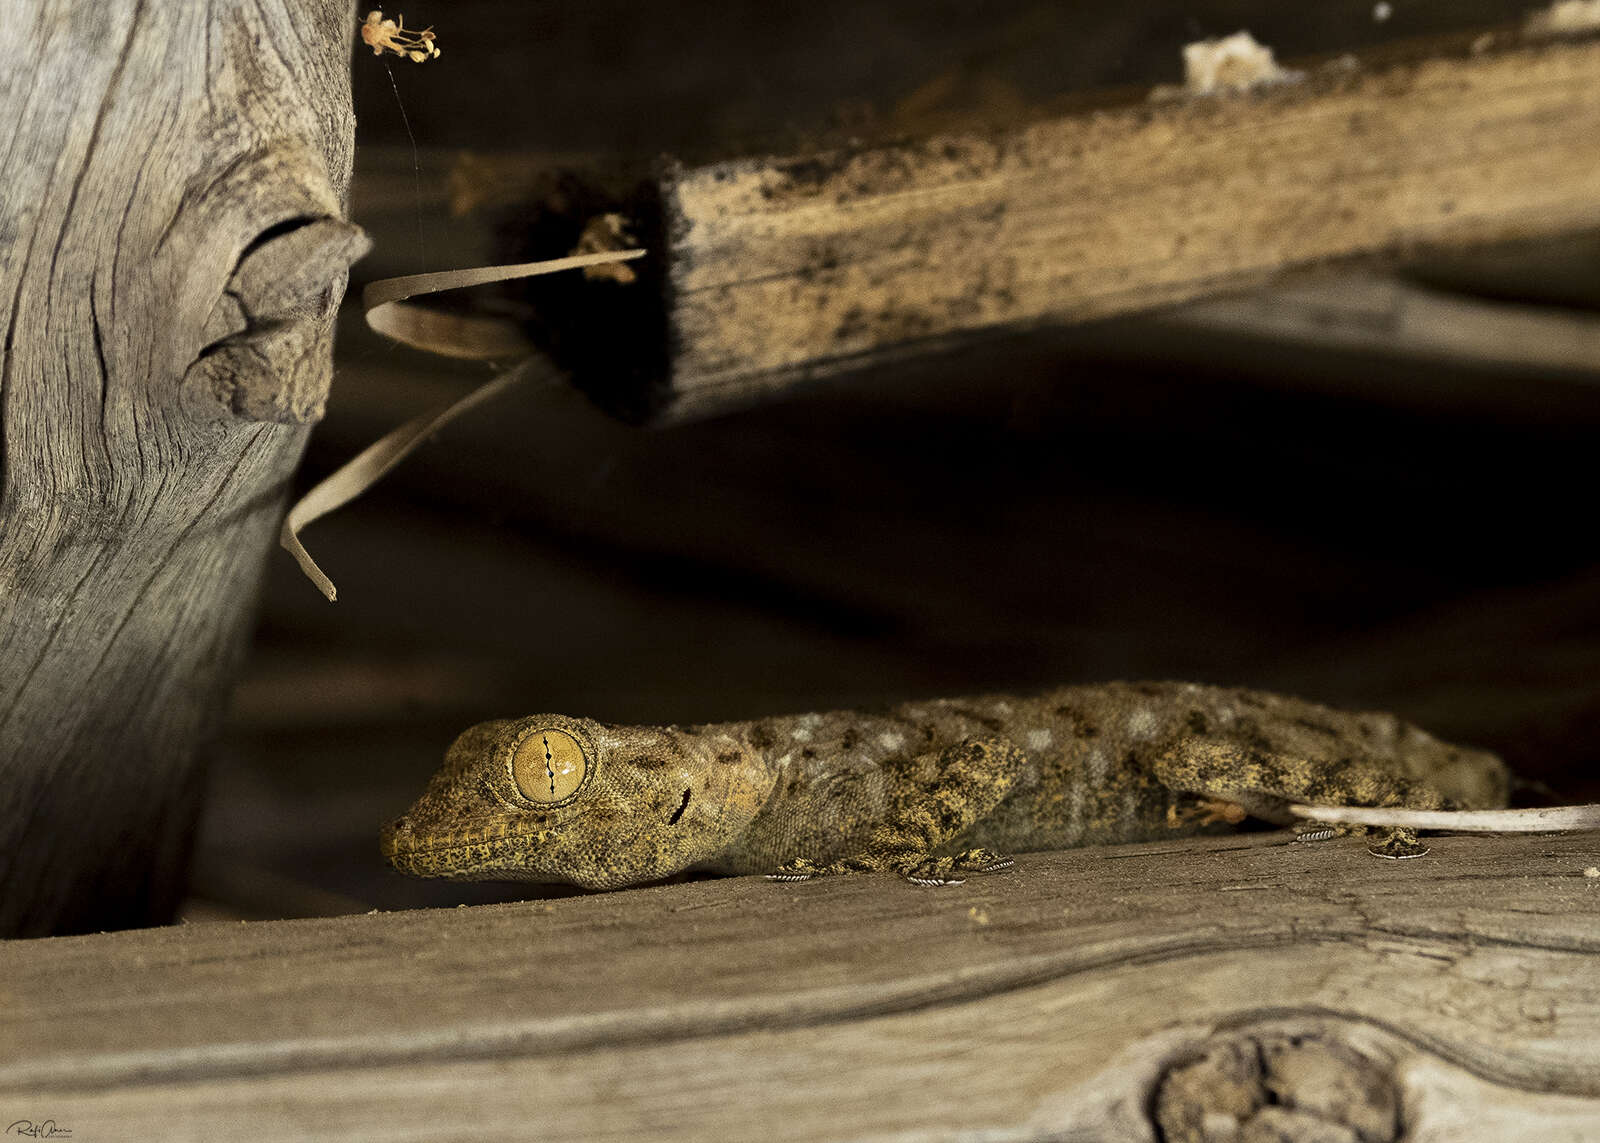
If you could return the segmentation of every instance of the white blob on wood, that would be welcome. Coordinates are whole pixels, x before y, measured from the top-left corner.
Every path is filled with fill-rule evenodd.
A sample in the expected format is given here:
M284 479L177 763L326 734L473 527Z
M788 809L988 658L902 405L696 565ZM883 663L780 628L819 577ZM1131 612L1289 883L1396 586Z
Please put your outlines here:
M1281 68L1276 62L1272 49L1257 42L1248 31L1240 31L1229 36L1190 43L1183 48L1186 94L1196 95L1244 91L1260 85L1298 80L1302 73Z

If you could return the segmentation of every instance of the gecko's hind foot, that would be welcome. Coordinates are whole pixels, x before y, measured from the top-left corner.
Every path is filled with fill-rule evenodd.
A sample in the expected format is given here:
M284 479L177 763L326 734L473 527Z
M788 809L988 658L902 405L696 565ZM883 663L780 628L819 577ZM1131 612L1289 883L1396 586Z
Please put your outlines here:
M780 882L795 882L859 872L870 872L880 867L860 859L846 859L825 863L820 863L800 856L791 860L765 876L768 880Z
M1378 857L1387 859L1402 860L1425 856L1429 851L1429 847L1421 843L1414 829L1402 828L1395 828L1380 832L1376 840L1368 847L1369 852Z
M1007 855L986 849L977 848L967 850L954 858L955 869L961 872L987 874L1007 871L1015 865L1014 859Z
M1014 861L1008 856L984 849L972 849L952 857L928 858L901 872L906 879L914 884L929 886L962 884L968 874L987 874L1003 872L1013 867Z

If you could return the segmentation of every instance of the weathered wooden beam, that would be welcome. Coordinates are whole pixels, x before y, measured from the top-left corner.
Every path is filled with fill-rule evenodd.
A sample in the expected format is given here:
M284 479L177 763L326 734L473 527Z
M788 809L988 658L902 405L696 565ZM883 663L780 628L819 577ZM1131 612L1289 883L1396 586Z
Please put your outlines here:
M1373 268L1287 274L1261 288L1192 302L1114 324L1080 326L1050 339L1045 361L1161 361L1214 369L1272 371L1274 385L1353 391L1372 399L1437 407L1546 411L1556 418L1578 414L1594 401L1582 391L1600 379L1600 231L1535 243L1477 247L1440 264L1408 263L1380 273ZM421 204L426 213L448 217L449 246L434 243L431 255L453 266L495 261L494 232L519 217L537 216L541 193L563 171L589 167L595 156L524 153L494 155L422 151ZM411 148L366 147L354 185L354 214L381 246L359 269L366 278L399 275L415 267L416 194ZM408 359L403 372L358 349L346 366L347 399L359 402L369 387L381 407L368 436L400 418L391 404L396 393L421 389L449 360ZM1376 379L1358 363L1338 367L1352 355L1421 365ZM996 372L1015 375L1026 356L991 342ZM354 322L342 333L350 345L364 348L378 335ZM1463 380L1461 366L1479 370L1486 380L1474 387ZM446 385L414 409L438 403L455 390ZM388 375L368 387L365 376L377 369ZM1306 371L1307 354L1325 366Z
M165 920L179 897L201 779L195 748L218 718L289 476L322 409L331 374L331 331L348 264L366 248L365 235L342 218L354 144L347 78L352 13L334 0L115 5L92 10L65 0L18 0L6 6L7 48L0 62L0 151L6 155L6 193L0 197L0 321L6 336L0 387L0 790L0 936L108 928Z
M0 945L0 1097L9 1115L54 1120L85 1138L131 1138L150 1130L208 1139L243 1130L262 1141L357 1130L365 1138L484 1136L821 1139L982 1137L1153 1140L1152 1108L1164 1117L1168 1141L1212 1138L1178 1129L1204 1110L1274 1120L1291 1101L1263 1094L1295 1090L1306 1124L1355 1116L1381 1138L1497 1140L1511 1121L1544 1138L1581 1138L1600 1130L1600 883L1596 837L1434 838L1431 856L1406 863L1376 861L1356 839L1303 846L1277 834L1023 856L1013 874L930 891L888 877L860 876L789 887L745 877L543 902L260 924L214 924ZM1211 1073L1242 1054L1269 1068L1230 1087Z
M1466 40L1419 48L1422 57L1311 69L1303 79L1232 96L1146 101L1039 121L997 134L947 134L902 144L730 161L668 170L636 210L640 240L662 254L637 285L546 283L533 298L555 330L551 341L591 394L626 414L682 416L749 400L807 379L940 352L959 344L1140 311L1258 286L1288 270L1397 257L1600 227L1600 42L1515 43L1512 47L1472 48Z

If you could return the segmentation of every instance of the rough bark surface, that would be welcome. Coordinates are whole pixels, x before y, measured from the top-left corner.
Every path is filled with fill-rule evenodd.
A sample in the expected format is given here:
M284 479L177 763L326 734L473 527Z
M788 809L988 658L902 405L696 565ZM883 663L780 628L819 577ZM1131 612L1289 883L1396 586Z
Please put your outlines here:
M348 83L351 10L334 0L88 5L60 0L7 0L7 50L0 58L0 145L8 187L0 200L0 325L5 335L0 390L0 784L0 936L123 927L166 918L178 894L201 780L195 749L219 711L289 476L323 404L331 374L331 328L349 262L365 250L366 237L343 219L354 142Z

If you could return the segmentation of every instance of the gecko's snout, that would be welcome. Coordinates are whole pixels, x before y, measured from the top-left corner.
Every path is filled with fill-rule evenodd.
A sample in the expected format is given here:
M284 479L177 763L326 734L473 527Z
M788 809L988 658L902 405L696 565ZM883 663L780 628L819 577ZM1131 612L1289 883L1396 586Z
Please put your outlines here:
M413 824L408 816L403 815L385 824L380 833L380 850L385 858L391 858L406 848L406 842L410 840L413 830Z

